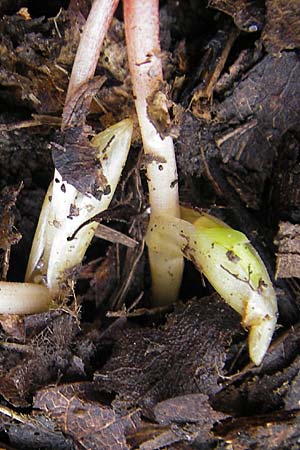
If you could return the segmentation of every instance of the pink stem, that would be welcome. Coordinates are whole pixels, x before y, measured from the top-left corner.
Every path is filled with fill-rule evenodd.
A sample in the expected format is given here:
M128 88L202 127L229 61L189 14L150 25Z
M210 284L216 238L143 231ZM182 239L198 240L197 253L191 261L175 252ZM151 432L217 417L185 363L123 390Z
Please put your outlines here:
M151 212L150 224L158 217L163 214L180 217L177 179L177 172L174 148L172 138L168 136L162 139L157 130L150 120L147 111L148 104L155 93L161 89L163 81L160 44L159 39L159 0L124 0L124 11L125 31L129 65L135 98L135 102L145 153L149 155L147 169L147 174ZM178 255L154 252L148 249L152 276L152 288L154 300L157 304L169 303L176 300L180 286L183 266L183 259L179 251Z
M70 99L79 86L87 81L94 76L95 71L104 39L106 35L119 0L94 0L81 37L74 62L68 88L66 102Z
M173 142L171 137L161 138L156 129L149 119L147 112L147 101L154 93L160 89L163 81L160 46L159 41L159 0L124 0L124 8L125 30L129 63L134 93L136 98L135 103L143 141L144 151L153 157L153 162L147 165L147 173L149 184L149 195L152 212L156 214L162 212L178 216L179 210L177 179L177 173ZM157 163L163 160L167 161L164 163Z

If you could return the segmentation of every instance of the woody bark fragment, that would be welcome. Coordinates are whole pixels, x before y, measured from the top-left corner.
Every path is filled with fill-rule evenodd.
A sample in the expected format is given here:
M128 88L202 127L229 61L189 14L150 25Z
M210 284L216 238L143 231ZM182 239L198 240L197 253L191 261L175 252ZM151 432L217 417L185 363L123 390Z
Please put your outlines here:
M275 274L276 278L285 278L300 277L300 225L294 225L288 222L280 222L279 226L279 230L274 242L278 247L278 251L276 259L276 272Z

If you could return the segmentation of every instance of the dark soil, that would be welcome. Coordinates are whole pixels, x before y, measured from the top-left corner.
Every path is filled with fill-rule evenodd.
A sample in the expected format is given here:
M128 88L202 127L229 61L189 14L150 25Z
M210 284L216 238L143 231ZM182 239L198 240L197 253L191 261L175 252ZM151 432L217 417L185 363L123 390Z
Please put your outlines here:
M212 289L190 263L186 266L179 303L170 307L151 309L148 259L142 241L146 226L147 190L140 136L136 126L130 156L110 209L101 218L102 223L137 240L140 244L133 248L95 238L77 275L76 297L62 308L43 314L20 317L3 315L0 319L0 446L4 449L175 449L235 449L300 449L300 311L300 228L300 16L298 0L212 0L184 1L166 0L161 3L161 44L171 120L166 131L173 133L176 148L181 202L207 210L247 235L262 257L275 284L280 312L278 326L271 346L261 366L255 367L248 360L246 331L240 326L240 318ZM58 144L68 142L71 150L89 145L82 134L82 122L67 136L59 130L68 81L81 30L90 7L90 0L40 2L32 0L0 1L0 259L1 278L22 282L44 194L53 175L54 162L81 189L83 181L55 153ZM126 57L122 12L120 4L108 35L89 92L94 92L94 101L84 119L96 132L130 115L137 125ZM89 177L82 188L94 192Z

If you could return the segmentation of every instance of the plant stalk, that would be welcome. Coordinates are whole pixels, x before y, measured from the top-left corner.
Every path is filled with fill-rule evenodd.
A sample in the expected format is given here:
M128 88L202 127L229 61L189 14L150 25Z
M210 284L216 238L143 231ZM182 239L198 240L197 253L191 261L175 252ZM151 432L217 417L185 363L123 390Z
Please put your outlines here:
M113 15L118 4L119 0L94 0L82 34L73 65L66 98L66 104L80 85L86 82L94 76L95 71L98 61L103 42L109 28Z
M145 155L148 155L147 176L149 191L149 200L151 208L151 216L159 216L161 213L176 217L180 217L177 177L177 171L173 141L170 136L162 138L148 116L148 110L150 99L162 88L163 78L159 37L159 0L146 0L142 2L138 0L124 0L124 16L129 66L135 98L135 104L139 122ZM183 267L183 259L180 253L171 255L166 252L156 253L149 249L149 253L152 281L152 295L154 304L159 305L171 303L177 299L181 282ZM149 226L151 227L151 217Z

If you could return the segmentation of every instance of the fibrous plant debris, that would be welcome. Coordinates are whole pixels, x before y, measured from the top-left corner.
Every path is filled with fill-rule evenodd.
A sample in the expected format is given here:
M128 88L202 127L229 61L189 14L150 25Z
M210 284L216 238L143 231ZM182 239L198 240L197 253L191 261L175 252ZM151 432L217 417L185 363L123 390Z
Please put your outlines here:
M67 314L54 314L54 315L48 326L33 336L25 343L19 347L12 344L12 351L16 351L19 358L13 367L2 365L2 371L0 387L1 395L8 401L15 406L28 406L30 401L30 397L40 385L54 380L69 367L72 359L71 344L78 328L75 318Z
M2 269L1 279L4 280L6 279L9 266L10 251L12 246L18 242L21 238L21 234L14 228L15 217L13 212L18 195L22 187L22 184L17 187L8 187L4 188L1 192L0 201L0 247L1 251L0 258L0 266Z
M198 448L225 450L229 447L279 450L299 447L299 396L300 294L298 260L300 205L299 151L300 145L299 114L300 107L299 16L297 1L205 0L201 2L165 1L160 4L160 40L164 82L147 100L147 113L162 137L168 132L174 140L179 172L173 184L178 187L181 201L204 209L247 235L260 253L275 284L279 306L278 328L268 353L258 368L248 362L245 334L236 315L190 265L186 265L180 297L183 302L173 306L150 308L149 266L143 242L149 214L145 169L150 164L164 165L164 160L143 159L128 63L122 8L118 6L96 65L96 76L74 97L62 117L69 77L81 34L92 3L88 0L44 2L0 1L0 176L1 197L0 213L1 276L11 281L22 281L41 204L55 165L81 192L90 194L106 183L104 178L94 185L94 158L90 146L92 135L129 116L135 124L132 148L110 210L98 217L109 241L95 237L82 265L69 274L78 281L74 295L60 309L26 317L0 317L0 440L2 448L93 449L182 449ZM80 162L91 170L83 175L70 164L75 149L82 157Z

